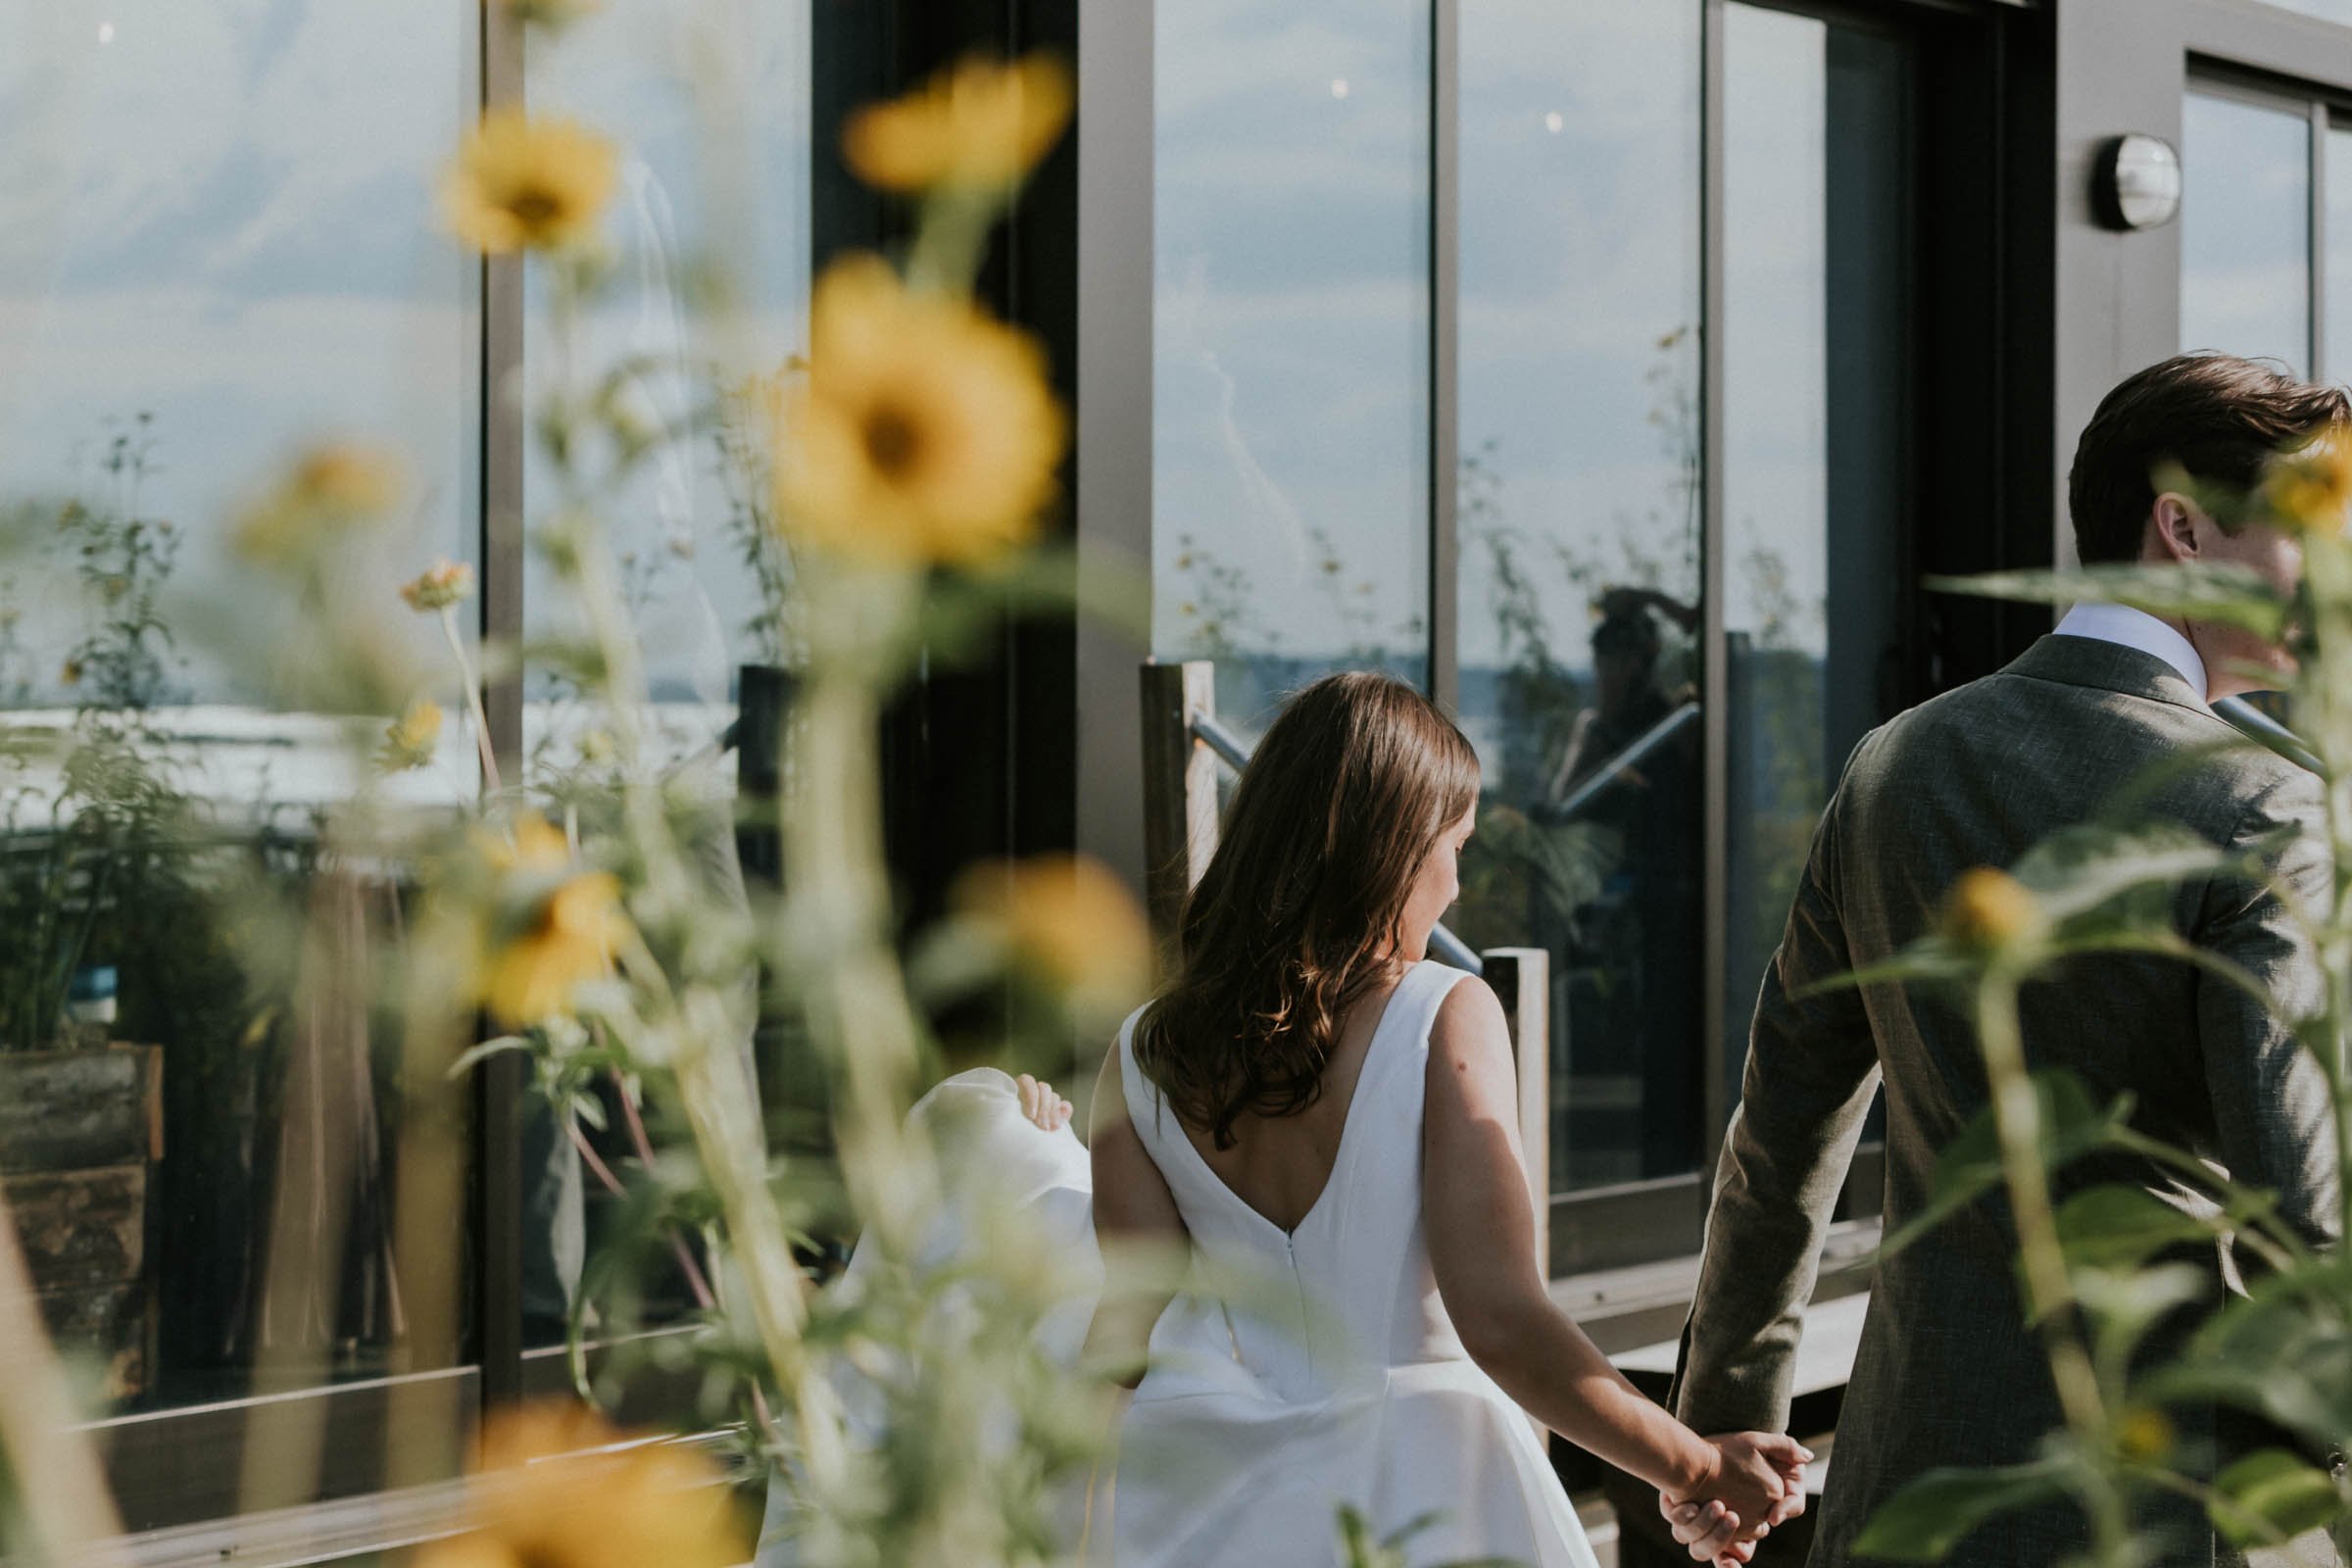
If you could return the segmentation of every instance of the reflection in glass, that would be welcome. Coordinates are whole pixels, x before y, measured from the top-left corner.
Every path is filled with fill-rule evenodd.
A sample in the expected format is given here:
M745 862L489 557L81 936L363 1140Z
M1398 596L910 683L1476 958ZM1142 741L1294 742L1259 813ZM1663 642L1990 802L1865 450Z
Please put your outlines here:
M0 693L11 746L0 765L1 1082L0 1160L29 1235L55 1217L74 1244L42 1262L52 1323L127 1409L242 1396L264 1362L270 1387L451 1365L463 1347L417 1339L418 1292L391 1269L389 1200L399 1178L400 1043L375 1037L362 1008L301 1010L260 909L314 910L381 956L410 896L396 871L322 867L316 808L347 797L365 774L339 717L283 710L281 678L305 660L282 590L230 549L231 520L305 446L343 438L390 449L406 474L398 524L357 549L356 580L381 586L386 651L446 670L434 626L402 611L392 587L440 557L469 558L479 436L477 266L436 230L433 179L476 99L473 6L229 8L126 0L108 8L18 8L0 64L0 134L15 152L0 170ZM381 787L387 805L428 808L472 793L471 738L453 715L425 766ZM160 1102L160 1139L72 1147L42 1141L64 1111L97 1120ZM298 1290L268 1291L272 1266L306 1246L318 1250ZM466 1224L461 1201L446 1214L453 1256ZM455 716L454 684L425 681Z
M1273 8L1246 0L1200 0L1156 10L1153 571L1153 647L1161 657L1216 660L1220 710L1246 724L1280 694L1333 667L1379 665L1419 681L1427 668L1429 5L1426 0L1311 0Z
M2352 0L2267 0L2270 4L2326 21L2343 24L2352 24Z
M644 649L652 704L641 717L649 760L702 805L689 827L696 857L722 891L741 892L731 811L736 767L723 739L747 693L777 691L775 667L792 662L784 596L791 563L770 523L762 458L768 391L805 348L810 243L809 21L806 0L744 11L615 7L555 40L533 37L526 91L534 109L578 117L622 144L621 185L604 235L615 257L612 283L583 301L558 297L547 267L526 273L525 377L534 406L610 378L652 452L621 479L598 484L631 621ZM615 1081L602 1086L605 1128L565 1124L536 1096L525 1106L520 1150L525 1214L521 1260L525 1346L549 1347L564 1340L585 1258L615 1232L620 1204L587 1177L573 1140L588 1143L607 1171L628 1172L645 1136ZM526 669L522 739L528 787L590 814L611 800L612 775L591 706L581 703L561 660ZM568 586L536 549L525 567L525 634L536 649L587 640L587 622ZM536 441L525 458L524 515L538 527L561 510L561 475ZM701 1274L690 1260L652 1279L641 1310L658 1317L691 1309ZM583 451L586 472L606 475L616 452L608 440Z
M1724 593L1729 714L1726 1029L1719 1061L1736 1101L1753 999L1784 928L1821 809L1851 747L1899 701L1898 592L1905 513L1907 148L1911 109L1907 55L1897 40L1737 3L1726 10Z
M2310 199L2311 195L2310 122L2302 109L2272 108L2192 91L2183 103L2180 347L2279 360L2297 374L2308 367L2311 348Z
M1700 814L1696 637L1699 597L1700 8L1631 0L1511 0L1464 8L1461 18L1458 597L1461 721L1481 754L1487 787L1479 833L1463 862L1458 927L1475 945L1541 944L1552 954L1552 1179L1558 1191L1693 1170L1699 1156Z

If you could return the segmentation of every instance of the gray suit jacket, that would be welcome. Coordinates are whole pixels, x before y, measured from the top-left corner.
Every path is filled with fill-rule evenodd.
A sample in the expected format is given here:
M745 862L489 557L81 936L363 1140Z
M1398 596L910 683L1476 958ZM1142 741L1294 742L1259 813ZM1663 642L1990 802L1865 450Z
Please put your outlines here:
M2328 875L2316 779L2252 747L2200 757L2237 737L2161 659L2116 644L2050 635L2005 670L1911 710L1864 739L1824 815L1781 944L1758 997L1740 1103L1722 1152L1676 1397L1678 1413L1701 1432L1785 1427L1801 1309L1813 1288L1822 1239L1881 1075L1886 1098L1886 1223L1890 1232L1923 1206L1937 1153L1986 1102L1985 1072L1959 999L1929 988L1881 985L1799 997L1813 982L1884 959L1929 930L1950 882L1973 865L2010 866L2051 831L2090 820L2133 788L2136 818L2176 822L2217 844L2246 847L2292 828L2278 862L2285 881L2317 900ZM2238 1180L2278 1191L2285 1219L2317 1240L2334 1232L2337 1196L2328 1099L2318 1066L2243 994L2177 960L2089 957L2027 988L2021 1003L2026 1051L2034 1066L2071 1068L2099 1103L2131 1092L2138 1129L2218 1161ZM1855 1534L1899 1485L1928 1468L2023 1462L2060 1418L2045 1360L2022 1321L2006 1203L1991 1198L1958 1215L1881 1268L1843 1407L1810 1563L1843 1568ZM2246 880L2217 878L2179 889L2171 902L2177 930L2266 979L2291 1016L2317 1007L2321 974L2275 896ZM2038 1568L2085 1542L2079 1514L2059 1506L1998 1520L1967 1538L1953 1563ZM2182 1207L2210 1208L2209 1200L2153 1162L2102 1155L2065 1170L2059 1196L2101 1181L2132 1183ZM2148 1521L2177 1543L2168 1562L2212 1562L2216 1550L2193 1508L2159 1509Z

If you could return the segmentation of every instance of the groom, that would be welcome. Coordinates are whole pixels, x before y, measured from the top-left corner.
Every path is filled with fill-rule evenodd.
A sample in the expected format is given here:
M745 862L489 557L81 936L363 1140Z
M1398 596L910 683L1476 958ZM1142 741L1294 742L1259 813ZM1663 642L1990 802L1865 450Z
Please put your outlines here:
M2243 746L2208 705L2292 667L2286 653L2228 627L2084 604L2006 669L1904 712L1860 743L1825 814L1754 1014L1740 1105L1726 1134L1675 1396L1679 1416L1699 1432L1785 1427L1799 1329L1833 1205L1881 1077L1886 1096L1885 1220L1889 1233L1921 1210L1937 1154L1987 1102L1985 1077L1969 1021L1946 995L1889 984L1808 993L1817 982L1884 959L1930 930L1952 881L1972 866L2008 867L2050 832L2089 820L2130 786L2142 785L2139 811L2235 850L2274 849L2279 879L2311 900L2328 878L2317 781L2267 751ZM2132 1094L2138 1130L2216 1161L2238 1181L2278 1192L2281 1217L2315 1242L2333 1240L2337 1196L2328 1096L2321 1073L2286 1031L2234 988L2177 961L2108 955L2079 960L2022 995L2025 1051L2034 1067L2071 1070L2099 1103ZM2020 1304L2005 1206L1985 1200L1955 1215L1880 1269L1840 1421L1809 1563L1844 1568L1860 1529L1899 1487L1929 1468L2026 1462L2061 1419L2049 1371ZM2110 392L2082 437L2069 482L2071 519L2083 563L2238 563L2286 589L2301 570L2295 543L2268 526L2223 527L2188 498L2150 479L2178 466L2206 484L2250 490L2274 455L2352 416L2347 396L2235 358L2197 354L2142 369ZM2171 914L2181 936L2252 972L2293 1016L2314 1010L2322 976L2275 895L2249 881L2219 881L2176 892ZM2081 1514L2063 1505L2002 1515L1966 1537L1948 1562L2005 1568L2055 1562L2087 1543ZM2097 1182L2130 1182L2176 1205L2212 1211L2206 1197L2152 1161L2116 1154L2081 1161L2058 1176L2058 1197ZM2142 1517L2168 1537L2164 1564L2229 1561L2191 1502ZM2235 1278L2230 1257L2205 1253L2216 1291Z

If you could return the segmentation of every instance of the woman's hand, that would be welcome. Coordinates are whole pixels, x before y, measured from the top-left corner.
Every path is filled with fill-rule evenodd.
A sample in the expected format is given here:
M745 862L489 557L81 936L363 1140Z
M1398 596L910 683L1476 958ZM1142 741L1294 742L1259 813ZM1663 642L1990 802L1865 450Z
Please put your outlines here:
M1071 1103L1054 1091L1053 1087L1024 1072L1016 1080L1023 1115L1043 1130L1049 1132L1058 1131L1069 1124L1073 1111Z
M1718 1457L1714 1476L1689 1499L1661 1498L1661 1510L1675 1537L1696 1561L1713 1561L1719 1568L1748 1562L1754 1544L1776 1526L1802 1513L1805 1506L1805 1465L1813 1453L1787 1436L1751 1432L1708 1439Z

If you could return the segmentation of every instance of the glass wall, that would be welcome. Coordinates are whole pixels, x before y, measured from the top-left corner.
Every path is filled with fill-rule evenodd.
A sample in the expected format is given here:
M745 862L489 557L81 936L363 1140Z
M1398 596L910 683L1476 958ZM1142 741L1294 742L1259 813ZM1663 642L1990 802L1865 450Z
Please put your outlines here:
M535 111L577 116L627 149L608 238L611 274L584 292L537 266L527 274L524 360L534 407L606 386L651 444L651 457L629 466L612 429L573 451L574 475L595 478L622 578L616 589L642 646L650 690L643 766L672 773L704 807L694 826L700 858L722 885L740 890L731 807L737 761L721 741L736 715L743 666L786 664L788 556L772 528L759 428L791 358L805 353L810 237L809 19L806 0L744 11L621 9L553 40L533 36L526 92ZM585 1175L574 1138L597 1150L603 1168L625 1173L639 1153L617 1082L605 1087L605 1130L564 1126L537 1101L525 1107L523 1305L527 1345L562 1344L583 1261L618 1200ZM583 599L535 540L525 567L525 640L553 656L526 670L522 734L527 785L547 797L592 811L612 781L562 650L590 646ZM524 462L524 514L541 530L560 523L565 479L544 441L533 441ZM659 1317L689 1309L700 1279L683 1273L649 1281L644 1308Z
M16 8L0 82L0 697L10 709L0 773L0 1161L52 1325L124 1412L455 1363L465 1308L392 1269L392 1200L403 1181L400 1051L353 1001L296 993L274 919L316 913L350 943L391 945L408 891L397 872L322 861L317 809L358 788L381 716L342 717L357 696L294 638L291 582L268 567L269 539L238 531L287 475L363 484L387 503L387 526L356 543L334 588L376 631L380 669L459 712L454 682L435 679L438 629L403 609L393 589L440 557L468 561L477 530L479 266L439 231L430 192L476 101L477 8L454 0L394 9L304 2L260 10L126 0L115 5ZM471 735L452 721L421 766L374 785L395 811L451 802L475 790ZM444 1251L458 1256L466 1225L463 1143L440 1157Z
M1474 946L1536 943L1552 953L1552 1184L1563 1191L1695 1168L1700 1121L1691 1089L1703 946L1696 638L1700 605L1700 8L1637 0L1513 1L1461 10L1458 590L1460 718L1482 756L1486 794L1455 921Z
M1728 722L1725 1031L1717 1057L1727 1103L1736 1102L1755 992L1780 941L1819 816L1847 755L1868 729L1901 706L1898 610L1906 592L1908 403L1909 58L1901 40L1737 3L1726 8L1723 570Z
M1280 694L1337 666L1379 665L1418 681L1427 671L1429 380L1430 14L1428 0L1304 0L1272 8L1247 0L1202 0L1156 10L1153 434L1153 648L1161 657L1216 660L1220 710L1248 725Z
M2311 120L2305 105L2233 96L2217 89L2192 91L2183 104L2180 347L2277 359L2299 374L2312 367L2311 298Z

